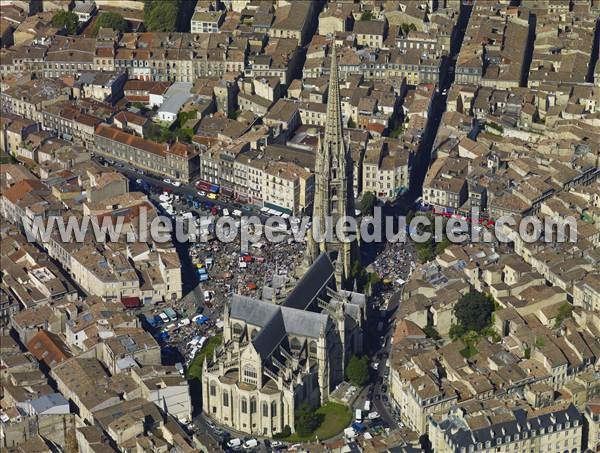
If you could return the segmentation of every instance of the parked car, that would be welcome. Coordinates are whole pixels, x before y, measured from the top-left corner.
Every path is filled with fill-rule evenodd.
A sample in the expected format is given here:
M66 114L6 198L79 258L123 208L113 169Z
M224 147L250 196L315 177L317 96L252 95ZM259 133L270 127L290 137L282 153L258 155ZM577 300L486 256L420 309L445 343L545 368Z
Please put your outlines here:
M209 193L206 197L212 200L216 200L217 199L217 195L213 193Z
M205 191L201 190L199 192L198 190L198 195L202 197L206 197L206 195L207 195Z
M368 419L371 420L375 420L379 418L380 416L378 412L374 411L368 414Z
M179 181L175 181L171 184L176 187L180 187L181 186L181 182Z
M162 182L169 184L173 183L172 182L170 178L166 178L162 180L164 181Z

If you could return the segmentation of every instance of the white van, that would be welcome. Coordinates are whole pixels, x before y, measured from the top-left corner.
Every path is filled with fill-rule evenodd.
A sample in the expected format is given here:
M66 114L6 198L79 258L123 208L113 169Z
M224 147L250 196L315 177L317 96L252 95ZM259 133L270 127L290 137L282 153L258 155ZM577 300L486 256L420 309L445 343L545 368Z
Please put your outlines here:
M245 443L244 441L243 448L246 449L252 449L258 446L258 441L255 439L248 439Z
M362 413L361 409L356 409L355 412L355 422L356 422L360 423L362 420Z
M227 446L230 448L234 448L238 447L242 445L242 440L238 438L233 438L235 439L232 439L227 442Z
M369 412L371 408L371 402L370 400L366 400L364 404L363 410L366 412Z

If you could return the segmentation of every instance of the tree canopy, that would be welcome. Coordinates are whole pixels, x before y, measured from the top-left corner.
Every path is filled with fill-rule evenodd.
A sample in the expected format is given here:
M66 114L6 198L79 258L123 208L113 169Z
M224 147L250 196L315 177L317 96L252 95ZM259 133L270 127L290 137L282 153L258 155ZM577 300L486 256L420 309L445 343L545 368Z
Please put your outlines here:
M171 0L167 1L161 0L145 0L144 5L144 25L147 31L154 32L166 32L175 31L176 29L177 18L181 1L179 0Z
M128 25L126 21L123 16L117 13L113 12L103 12L98 18L94 24L92 32L93 35L96 36L100 28L111 28L117 31L126 32L128 29Z
M491 324L492 314L494 310L494 303L490 296L484 294L474 290L462 296L458 301L455 307L455 315L461 327L466 331L471 331L480 332Z
M369 215L373 213L373 209L376 203L377 198L373 192L365 192L362 197L360 204L360 210L363 215Z
M363 21L369 21L374 19L373 13L370 11L364 11L361 15L360 20Z
M353 356L350 360L346 368L346 378L354 385L358 386L362 386L367 383L369 378L368 357L365 356L361 357Z
M76 14L70 11L59 10L52 16L52 26L59 28L64 26L66 29L68 34L72 35L77 33L78 27L78 18Z
M320 425L323 417L319 414L308 404L305 403L300 406L295 415L295 424L296 430L300 436L307 436L313 433Z

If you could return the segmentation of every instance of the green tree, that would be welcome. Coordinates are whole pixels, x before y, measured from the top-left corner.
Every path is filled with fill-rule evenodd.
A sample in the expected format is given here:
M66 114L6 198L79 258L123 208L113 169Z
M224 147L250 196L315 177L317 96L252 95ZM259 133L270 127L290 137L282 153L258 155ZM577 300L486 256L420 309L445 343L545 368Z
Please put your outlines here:
M308 404L304 403L299 408L295 415L295 422L296 430L300 436L307 436L314 432L320 425L323 417L319 414Z
M346 377L353 385L358 386L363 386L367 382L369 378L368 357L366 356L361 357L353 356L350 360L346 368Z
M291 429L289 425L285 425L282 431L274 434L273 437L275 439L283 439L288 437L292 435Z
M168 32L175 31L180 4L180 0L146 0L144 6L144 21L145 29L150 32Z
M374 19L373 13L370 11L364 11L361 15L360 20L363 21L369 21Z
M433 340L437 340L441 339L441 337L435 328L431 325L427 325L423 330L427 337L433 339Z
M460 324L465 330L479 332L490 325L494 308L493 299L489 296L474 290L460 297L454 309L456 318Z
M417 258L420 263L425 263L430 261L435 258L435 254L433 249L431 246L431 239L426 242L421 244L416 245L417 251Z
M103 12L98 18L94 24L92 31L93 36L96 36L100 28L110 28L122 32L126 32L128 29L128 25L126 21L123 16L117 13L113 12Z
M438 255L442 254L447 247L452 244L448 238L444 235L441 242L436 243L435 250L435 254Z
M556 328L560 327L560 326L564 320L571 317L573 309L572 305L568 303L563 303L559 308L559 312L557 317L555 320L555 326Z
M404 130L404 123L400 122L390 133L390 137L393 138L399 138L402 134Z
M78 27L78 18L76 14L70 11L59 10L53 15L52 20L52 26L59 28L64 26L66 29L68 34L72 35L77 33Z
M450 338L454 340L459 338L463 335L465 334L465 329L459 324L452 324L449 330L449 334Z
M370 215L373 213L373 209L376 203L377 198L373 192L365 192L363 195L359 205L362 215Z
M227 116L228 118L233 120L237 120L237 119L241 113L241 111L239 110L230 110L229 112L228 110Z

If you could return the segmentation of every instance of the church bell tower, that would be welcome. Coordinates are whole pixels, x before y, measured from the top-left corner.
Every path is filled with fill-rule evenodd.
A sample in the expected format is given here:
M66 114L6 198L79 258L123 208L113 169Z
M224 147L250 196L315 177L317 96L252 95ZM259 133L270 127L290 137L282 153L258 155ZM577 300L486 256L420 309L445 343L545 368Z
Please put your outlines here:
M358 255L358 241L346 242L336 236L335 229L338 219L355 215L352 171L353 167L352 161L343 138L343 120L341 110L341 104L338 67L335 44L332 44L330 76L329 82L325 132L323 138L319 138L315 163L315 181L313 211L313 227L318 227L318 231L325 231L325 227L329 228L332 234L328 236L322 235L313 236L312 228L308 233L305 261L306 269L323 252L327 252L335 263L336 284L338 289L351 289L351 272L352 264Z

